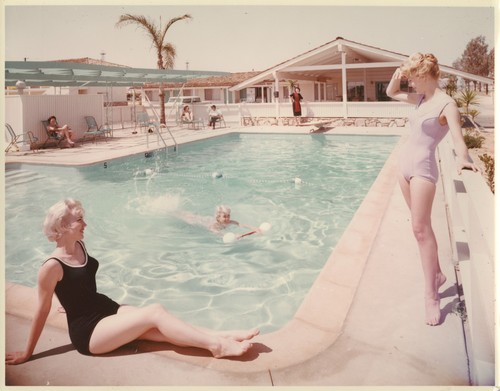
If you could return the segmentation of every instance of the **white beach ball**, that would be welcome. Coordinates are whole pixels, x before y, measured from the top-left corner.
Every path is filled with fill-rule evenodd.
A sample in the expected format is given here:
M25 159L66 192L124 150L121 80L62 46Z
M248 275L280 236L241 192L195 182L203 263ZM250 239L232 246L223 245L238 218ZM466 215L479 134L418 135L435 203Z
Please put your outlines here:
M262 233L269 231L271 227L271 224L267 222L263 222L259 227L259 229L260 229Z
M231 233L226 233L223 237L223 242L226 243L231 243L235 241L236 240L236 236L235 234L230 232Z

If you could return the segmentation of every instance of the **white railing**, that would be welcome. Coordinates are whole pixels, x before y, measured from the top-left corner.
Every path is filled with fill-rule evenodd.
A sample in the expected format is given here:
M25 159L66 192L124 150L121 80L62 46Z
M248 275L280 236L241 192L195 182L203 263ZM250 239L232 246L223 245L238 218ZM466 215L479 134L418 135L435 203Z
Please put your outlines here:
M106 122L106 116L110 125L115 129L121 128L121 129L125 128L125 124L131 123L135 121L134 110L133 106L111 106L113 107L104 108L105 111L108 110L108 114L107 117L105 112L103 115L103 123Z
M125 123L135 123L134 111L141 110L152 110L159 114L159 102L151 102L149 106L142 108L130 106L124 106L104 107L103 94L91 95L27 95L5 96L5 121L11 124L18 133L30 131L41 140L45 140L46 136L41 121L52 115L56 116L60 124L69 124L78 139L87 129L84 117L88 115L94 116L99 124L107 122L115 129L119 127L123 128ZM344 106L344 102L303 102L303 117L319 117L342 118L346 117L387 118L399 118L406 117L411 106L396 102L347 102ZM217 104L217 108L223 113L226 123L240 124L242 117L263 118L292 117L292 107L288 101L278 103L255 103ZM195 119L208 120L208 108L211 103L199 103L191 105ZM167 106L167 125L171 126L176 123L176 112L170 112L171 108Z
M495 277L494 256L494 197L481 174L465 170L459 176L457 173L452 140L449 133L438 148L439 152L443 184L448 210L448 215L454 262L458 265L463 289L467 316L466 329L466 336L470 359L472 380L474 385L493 385L495 381Z
M368 118L406 118L412 106L404 103L396 102L347 102L345 111L343 102L303 102L302 107L302 113L303 117L319 117L342 118L347 117L355 118L359 117ZM293 116L291 103L285 102L277 103L253 103L221 104L216 106L224 113L226 121L233 122L240 122L242 117L251 117L255 118L264 117L291 117ZM206 105L193 105L195 118L202 117L206 117Z
M347 117L361 117L372 118L376 117L383 118L406 118L409 114L413 107L413 106L406 103L396 102L348 102L347 107Z

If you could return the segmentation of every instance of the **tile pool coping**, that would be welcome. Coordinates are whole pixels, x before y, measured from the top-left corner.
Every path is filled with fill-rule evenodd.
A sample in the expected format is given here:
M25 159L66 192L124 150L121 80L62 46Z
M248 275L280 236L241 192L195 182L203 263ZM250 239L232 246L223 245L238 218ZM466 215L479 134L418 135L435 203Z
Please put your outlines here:
M403 139L401 137L383 167L338 243L291 321L279 330L257 337L254 349L256 353L263 352L250 362L243 360L217 360L197 354L179 354L174 351L156 351L154 354L185 362L219 371L238 373L253 373L289 367L314 357L332 345L342 333L344 323L349 311L372 246L396 183L396 156ZM32 300L21 299L34 292L21 293L26 289L34 289L7 284L6 288L7 294L6 312L23 317L31 316L33 304ZM53 310L46 324L66 329L65 319ZM337 129L324 134L372 134L369 129L350 128L345 130ZM235 133L269 133L268 129L233 129L219 134ZM379 133L402 136L401 130L375 129ZM139 351L145 342L135 342ZM297 133L305 133L302 129Z

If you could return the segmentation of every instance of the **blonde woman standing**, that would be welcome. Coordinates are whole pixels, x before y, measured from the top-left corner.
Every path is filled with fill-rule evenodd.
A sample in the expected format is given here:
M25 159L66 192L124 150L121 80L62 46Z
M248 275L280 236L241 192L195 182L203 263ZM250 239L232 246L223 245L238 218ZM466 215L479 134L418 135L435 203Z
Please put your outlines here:
M431 54L415 53L394 72L386 92L389 97L414 105L414 109L409 117L410 125L410 136L401 154L399 183L406 202L410 210L413 233L417 241L424 275L424 286L425 320L428 325L439 325L441 316L439 289L447 279L440 268L436 238L431 225L431 212L439 173L435 155L436 146L450 130L457 156L458 172L465 168L477 171L469 156L463 137L459 112L455 101L439 88L440 71L436 57ZM414 92L401 91L401 79L407 79Z

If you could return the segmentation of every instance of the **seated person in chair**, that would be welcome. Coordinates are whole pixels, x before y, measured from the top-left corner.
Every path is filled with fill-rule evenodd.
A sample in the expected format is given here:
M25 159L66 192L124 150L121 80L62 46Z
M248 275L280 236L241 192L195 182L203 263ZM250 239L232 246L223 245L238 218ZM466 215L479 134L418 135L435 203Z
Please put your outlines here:
M184 123L192 123L193 121L193 116L189 106L187 105L186 104L183 108L182 114L181 117L181 122Z
M73 147L75 144L72 140L72 136L73 134L70 127L67 125L65 125L61 127L58 125L57 120L55 116L51 116L48 120L48 125L47 129L49 132L53 132L58 134L61 138L66 139L69 145L69 146Z
M223 117L222 113L217 109L215 105L212 105L209 110L208 112L209 118L209 126L212 126L214 130L215 128L215 124L216 122L221 120Z

